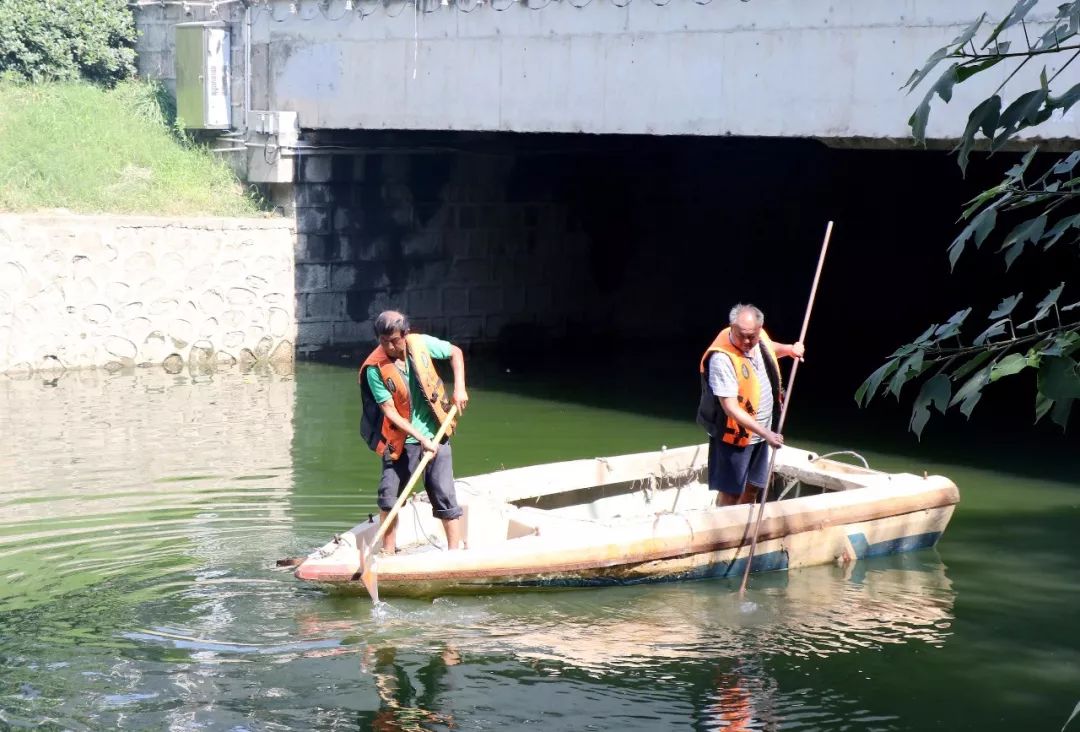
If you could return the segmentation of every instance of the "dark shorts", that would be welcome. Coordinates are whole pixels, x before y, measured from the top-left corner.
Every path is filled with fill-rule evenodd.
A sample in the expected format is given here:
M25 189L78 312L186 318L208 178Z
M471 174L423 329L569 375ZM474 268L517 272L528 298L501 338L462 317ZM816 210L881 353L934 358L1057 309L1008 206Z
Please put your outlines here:
M732 446L717 438L710 438L708 466L709 486L710 490L718 490L731 495L740 495L747 483L759 487L763 487L767 478L770 451L767 444L763 441L741 448Z
M434 459L429 462L424 471L423 481L433 509L433 516L439 519L455 519L462 515L463 511L457 503L453 476L451 444L447 440L439 448ZM398 497L400 489L407 484L414 471L420 462L423 450L419 444L405 443L404 452L396 461L391 461L388 454L383 456L383 470L378 492L378 505L381 510L390 511Z

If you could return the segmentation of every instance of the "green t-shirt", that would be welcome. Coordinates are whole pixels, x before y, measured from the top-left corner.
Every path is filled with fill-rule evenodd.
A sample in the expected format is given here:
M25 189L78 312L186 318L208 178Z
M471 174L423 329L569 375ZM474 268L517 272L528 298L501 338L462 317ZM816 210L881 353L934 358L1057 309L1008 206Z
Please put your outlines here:
M412 376L408 358L400 369L409 386L410 400L412 406L411 423L421 434L430 439L434 437L440 426L438 420L427 401L418 380ZM381 404L392 399L392 395L383 382L378 368L368 368L367 373L367 381L376 403ZM449 342L424 334L420 334L433 360L446 360L450 358L452 346ZM411 435L407 437L406 442L418 443Z

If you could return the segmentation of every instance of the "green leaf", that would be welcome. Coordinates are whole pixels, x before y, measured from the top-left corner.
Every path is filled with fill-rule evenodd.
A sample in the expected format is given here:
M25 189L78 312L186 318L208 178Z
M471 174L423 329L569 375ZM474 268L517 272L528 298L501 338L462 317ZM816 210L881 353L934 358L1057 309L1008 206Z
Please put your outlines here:
M925 143L925 133L930 110L930 104L934 95L937 94L947 104L951 99L953 87L957 80L956 71L958 64L954 63L946 69L927 93L923 100L909 119L908 123L912 130L912 135L917 143Z
M908 381L916 377L923 371L924 350L919 349L905 359L895 372L886 391L893 394L899 398L903 385Z
M981 193L970 201L965 204L965 208L961 215L961 219L967 219L979 208L992 198L996 196L1001 195L1000 199L990 205L997 208L1008 203L1013 196L1012 192L1008 188L1011 182L1007 180L1002 183Z
M982 346L988 342L992 338L1006 332L1006 325L1011 321L1007 318L996 321L990 326L973 341L973 346Z
M924 383L914 403L909 429L914 432L921 440L921 433L930 416L929 406L935 406L943 415L947 408L951 394L951 383L949 378L942 374L938 374Z
M1038 0L1019 0L1013 8L1005 17L994 29L982 47L984 49L994 42L1002 32L1022 21L1029 11L1037 4Z
M1062 427L1063 430L1066 429L1073 401L1071 398L1064 400L1055 400L1050 412L1052 421Z
M970 307L957 312L945 323L938 328L934 336L938 339L941 340L958 335L960 331L960 327L968 315L973 311Z
M1062 354L1068 356L1080 349L1080 331L1076 330L1060 332L1054 336L1060 344L1062 349Z
M951 48L947 46L939 49L930 56L921 68L915 70L900 89L908 88L909 92L917 86L933 69L937 64L949 55Z
M890 375L899 366L899 359L891 359L885 363L871 374L858 389L855 395L856 404L864 408L875 395L882 381Z
M1001 114L998 121L998 127L1003 130L994 139L992 150L999 150L1022 128L1037 123L1039 119L1039 113L1048 97L1047 89L1040 88L1025 93L1016 98Z
M1006 356L992 366L990 374L990 382L994 382L1004 377L1016 374L1031 365L1025 355L1017 353L1013 353Z
M1037 145L1028 151L1020 161L1006 172L1005 184L1008 185L1015 183L1023 177L1038 150Z
M1076 361L1067 357L1046 357L1041 360L1038 373L1038 390L1047 397L1056 401L1060 400L1080 398L1080 370Z
M913 343L914 344L919 345L927 343L934 332L938 326L937 324L933 324L924 331Z
M979 17L952 40L950 46L957 47L961 47L970 42L987 16L984 11Z
M1053 173L1059 175L1070 174L1080 160L1080 151L1075 151L1067 157L1057 163L1053 168Z
M900 358L909 355L915 351L918 347L916 344L910 344L910 343L902 346L895 351L890 356L890 358Z
M1069 336L1074 334L1067 333L1065 334L1056 334L1041 342L1036 348L1038 352L1041 356L1052 356L1056 357L1069 355L1070 351L1069 346L1071 345Z
M953 372L950 376L952 380L957 381L965 377L983 364L992 357L993 351L986 350L978 353L965 364Z
M999 251L1004 251L1007 269L1022 252L1026 243L1038 241L1043 235L1048 215L1044 213L1038 216L1018 224L1005 238Z
M1050 291L1046 297L1036 306L1037 309L1034 317L1018 326L1018 329L1024 329L1037 323L1048 315L1060 296L1065 284L1063 281L1058 287Z
M989 381L991 366L984 366L975 373L953 396L949 406L960 404L960 410L966 417L970 417L971 412L981 397L981 390Z
M1008 317L1023 297L1023 293L1019 293L1015 295L1004 299L990 315L989 319Z
M975 247L979 248L996 225L997 217L997 207L1001 201L992 204L975 216L968 225L949 246L948 253L951 269L955 269L955 265L965 246L967 240L974 234Z
M1036 392L1035 417L1035 422L1037 423L1050 411L1054 404L1054 400L1048 398L1043 394Z
M977 248L980 248L983 243L996 224L997 216L997 211L996 207L991 207L986 210L989 212L987 216L981 220L975 231L975 237L974 242Z
M1044 234L1043 241L1043 250L1048 249L1055 244L1072 227L1080 228L1080 214L1076 214L1059 220L1053 227Z
M1080 82L1071 88L1059 97L1053 97L1048 100L1048 107L1062 110L1063 115L1078 101L1080 101Z
M1070 37L1069 27L1067 23L1064 24L1056 24L1043 34L1033 48L1036 51L1049 49Z
M975 134L981 129L986 137L992 139L997 128L1001 107L1001 97L995 94L977 105L971 112L960 142L956 149L959 151L958 160L961 170L966 173L970 153L975 141ZM958 71L958 82L963 80Z
M1068 19L1071 21L1070 26L1076 28L1080 22L1080 3L1075 0L1058 5L1058 13L1055 17L1058 19ZM1077 708L1080 709L1080 703Z
M1056 304L1065 286L1065 282L1063 282L1057 287L1050 291L1047 295L1037 306L1041 314L1042 313L1048 313L1051 307Z
M1005 56L999 55L993 55L984 59L962 62L957 70L957 83L961 83L965 81L969 78L991 67L1004 60ZM1000 52L1005 54L1005 51Z

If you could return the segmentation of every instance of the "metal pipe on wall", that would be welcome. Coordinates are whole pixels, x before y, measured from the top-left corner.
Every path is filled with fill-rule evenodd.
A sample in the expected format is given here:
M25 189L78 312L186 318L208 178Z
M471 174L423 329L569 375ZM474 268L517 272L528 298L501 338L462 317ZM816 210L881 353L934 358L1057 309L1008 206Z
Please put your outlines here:
M245 136L249 129L249 117L251 105L251 11L250 4L245 1L243 22L244 66L244 106L243 119Z

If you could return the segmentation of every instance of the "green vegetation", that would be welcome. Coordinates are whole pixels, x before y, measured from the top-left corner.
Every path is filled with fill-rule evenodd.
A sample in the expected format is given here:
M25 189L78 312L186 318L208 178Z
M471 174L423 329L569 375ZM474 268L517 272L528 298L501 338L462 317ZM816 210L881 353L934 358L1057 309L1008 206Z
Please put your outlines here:
M211 153L183 138L174 128L167 94L159 85L125 80L110 89L79 82L32 84L0 82L0 211L29 211L47 208L62 208L81 213L107 212L132 214L245 216L259 214L259 205L251 195L247 195L229 167Z
M948 254L953 266L964 252L1007 230L998 249L1007 270L1020 255L1039 256L1054 246L1080 248L1080 151L1065 155L1039 170L1033 164L1037 147L1019 139L1019 134L1067 112L1080 100L1080 82L1057 94L1050 88L1080 55L1080 0L1059 4L1049 23L1029 24L1028 16L1040 0L1020 0L997 25L988 24L985 12L948 45L934 52L904 85L909 91L920 85L940 64L949 64L933 83L909 120L915 142L924 143L928 118L935 95L948 104L956 87L973 77L998 74L1001 80L994 92L971 109L965 130L959 132L958 163L964 172L973 149L989 149L992 153L1020 145L1029 149L1020 162L1008 169L1002 181L969 201L959 217L968 223L949 247ZM1063 429L1067 426L1073 402L1080 398L1080 302L1063 304L1076 297L1076 282L1048 283L1049 291L1036 292L1037 305L1019 308L1026 293L1009 293L985 320L970 330L966 322L973 308L963 309L941 324L932 324L914 342L901 346L858 390L855 400L864 405L880 392L899 396L904 383L922 381L909 424L912 431L920 434L934 407L942 413L955 405L968 417L989 384L1022 373L1035 373L1035 421L1047 415ZM1007 105L1002 94L1023 67L1033 60L1043 64L1035 89L1013 91ZM1062 273L1049 272L1055 281Z
M131 11L124 0L3 0L0 4L0 77L36 82L59 80L89 79L110 86L134 74L136 32Z

